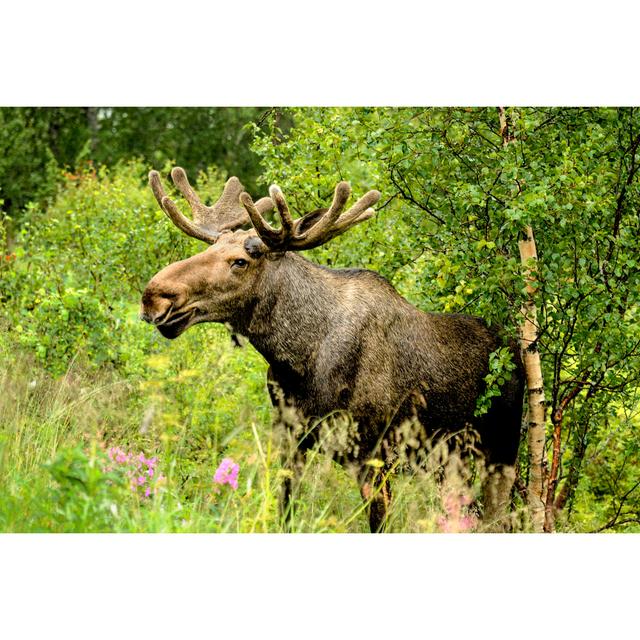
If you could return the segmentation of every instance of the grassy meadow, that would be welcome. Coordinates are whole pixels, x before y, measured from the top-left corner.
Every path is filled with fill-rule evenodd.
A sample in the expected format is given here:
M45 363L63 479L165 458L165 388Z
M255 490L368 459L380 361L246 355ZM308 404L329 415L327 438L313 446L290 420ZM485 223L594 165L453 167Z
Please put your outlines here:
M235 347L224 327L199 326L171 344L158 337L155 353L147 358L143 373L135 379L122 377L110 370L89 370L76 359L62 375L52 376L28 354L3 351L2 362L12 362L0 372L0 417L2 428L0 456L0 485L4 498L0 503L0 529L15 532L278 532L284 530L277 509L282 473L271 423L271 407L265 385L266 365L250 346ZM290 528L298 532L367 532L368 522L355 479L321 453L313 450L308 457ZM395 500L388 524L391 531L430 532L459 526L454 513L450 519L433 477L425 473L413 477L401 476L394 481ZM236 488L214 482L214 472L225 457L240 465ZM145 461L156 458L150 477L149 467L139 463L140 453ZM114 459L113 450L122 453L120 462Z

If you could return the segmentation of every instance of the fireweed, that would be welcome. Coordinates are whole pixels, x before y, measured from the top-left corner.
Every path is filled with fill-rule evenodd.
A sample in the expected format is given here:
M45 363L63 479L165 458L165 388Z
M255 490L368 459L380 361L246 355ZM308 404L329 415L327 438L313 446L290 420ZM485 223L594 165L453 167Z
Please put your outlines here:
M238 486L239 465L229 458L224 458L217 469L213 478L213 482L219 485L229 484L234 490L237 490Z
M440 532L449 533L462 533L471 531L478 525L478 519L473 515L468 513L467 507L472 503L471 497L463 493L451 491L445 494L442 499L442 503L446 514L438 518L437 524Z
M136 455L129 453L118 447L110 447L107 452L110 462L105 469L106 473L112 471L116 468L123 470L129 480L131 490L136 494L144 498L148 498L152 493L155 494L160 484L164 481L165 477L158 472L157 465L158 461L157 457L148 458L142 453Z

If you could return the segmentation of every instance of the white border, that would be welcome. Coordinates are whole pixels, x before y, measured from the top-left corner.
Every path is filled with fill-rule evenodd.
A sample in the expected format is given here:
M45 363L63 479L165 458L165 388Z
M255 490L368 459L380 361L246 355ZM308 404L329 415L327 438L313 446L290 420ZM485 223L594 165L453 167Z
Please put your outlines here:
M637 536L625 535L473 535L7 535L0 537L1 596L3 638L65 637L71 638L188 638L211 637L348 638L431 637L437 633L453 638L628 637L637 627L637 594L634 586L640 567Z
M94 6L78 0L59 0L56 4L23 0L3 6L3 30L0 49L3 70L0 104L56 106L170 105L179 106L277 105L619 105L640 104L640 85L637 81L637 9L635 3L613 0L606 3L544 0L534 2L461 0L442 2L395 0L296 2L289 0L213 3L185 0L178 3L165 0L115 0Z
M22 0L2 7L0 105L113 105L484 105L489 104L640 105L637 63L637 9L628 2L502 2L455 1L432 3L407 1L237 2L221 3L113 0L95 5L75 0L44 3ZM460 638L547 637L620 637L635 628L636 590L626 581L639 575L638 536L619 535L579 536L127 536L0 536L2 635L11 638L62 636L69 638L246 636L307 638L428 636L438 633Z

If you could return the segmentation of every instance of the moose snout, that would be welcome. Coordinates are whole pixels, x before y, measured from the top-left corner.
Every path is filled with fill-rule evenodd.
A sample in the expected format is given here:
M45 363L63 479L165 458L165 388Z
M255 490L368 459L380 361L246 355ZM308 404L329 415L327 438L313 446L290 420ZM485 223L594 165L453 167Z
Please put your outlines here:
M152 280L143 293L142 297L139 318L144 321L154 325L160 325L167 319L173 310L178 309L183 305L186 300L186 293L182 288L174 287L160 286Z

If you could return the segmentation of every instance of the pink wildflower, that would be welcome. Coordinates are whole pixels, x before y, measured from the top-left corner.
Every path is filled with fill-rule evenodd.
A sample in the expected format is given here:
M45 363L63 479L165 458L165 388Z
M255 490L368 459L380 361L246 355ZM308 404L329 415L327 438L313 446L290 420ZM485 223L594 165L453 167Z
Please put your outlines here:
M109 460L116 465L109 464L105 467L105 471L112 471L117 464L125 472L129 480L129 484L132 492L140 496L149 497L152 493L156 493L159 482L164 480L164 475L156 472L158 457L147 458L143 452L136 454L127 452L120 447L110 447L107 451Z
M471 496L463 493L456 493L452 492L445 495L442 501L446 514L438 519L437 524L440 531L447 533L464 533L472 530L478 525L478 520L474 515L467 513L465 507L469 506L472 502Z
M453 527L449 520L444 516L440 516L437 521L437 525L439 530L444 533L449 533L453 532Z
M466 515L461 518L460 523L460 531L469 531L476 527L478 521L476 517L472 515Z
M214 482L221 485L228 484L235 490L238 488L238 483L239 465L229 458L223 459L215 473L213 479Z

